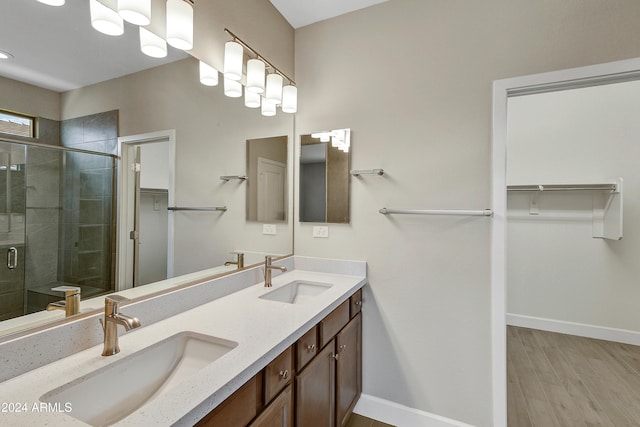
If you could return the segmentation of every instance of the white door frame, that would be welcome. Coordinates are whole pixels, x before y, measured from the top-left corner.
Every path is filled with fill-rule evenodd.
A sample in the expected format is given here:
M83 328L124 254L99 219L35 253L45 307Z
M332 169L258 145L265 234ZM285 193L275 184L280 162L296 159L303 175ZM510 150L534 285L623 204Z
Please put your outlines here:
M632 59L527 76L498 80L493 83L492 141L492 198L494 215L491 234L491 294L492 360L493 418L493 427L507 427L506 328L506 217L507 195L506 191L507 141L507 97L514 96L579 88L640 79L640 58Z
M129 165L131 161L128 148L132 146L150 143L169 142L168 189L168 206L174 206L175 182L175 130L165 130L156 132L120 137L118 139L118 150L119 162L117 187L118 191L117 230L117 244L116 287L117 291L131 287L131 283L127 283L127 278L132 276L132 265L128 261L133 259L133 247L130 243L129 232L133 226L133 201L130 180L132 179ZM168 217L168 229L167 278L173 277L174 263L174 216L170 213Z

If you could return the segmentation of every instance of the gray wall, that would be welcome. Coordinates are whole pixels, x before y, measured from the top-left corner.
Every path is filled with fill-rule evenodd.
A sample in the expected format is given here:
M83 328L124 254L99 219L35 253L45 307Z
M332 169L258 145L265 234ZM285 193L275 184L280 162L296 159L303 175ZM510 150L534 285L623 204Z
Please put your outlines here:
M329 239L312 239L312 224L295 224L295 251L300 255L367 260L370 285L365 291L364 324L364 393L480 426L492 425L490 295L490 218L383 216L376 211L383 207L426 209L448 208L479 209L490 207L490 160L492 81L505 78L640 56L640 3L634 0L602 1L598 0L560 1L491 0L479 2L456 0L393 0L379 5L296 30L296 76L300 97L300 110L296 117L296 134L304 134L323 129L352 128L352 169L385 168L386 176L352 179L352 217L350 225L330 225Z

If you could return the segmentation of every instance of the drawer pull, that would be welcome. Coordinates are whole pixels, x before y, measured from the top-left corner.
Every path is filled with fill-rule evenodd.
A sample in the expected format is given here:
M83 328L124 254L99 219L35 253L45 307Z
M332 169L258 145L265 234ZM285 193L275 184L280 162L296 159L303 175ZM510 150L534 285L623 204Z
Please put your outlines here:
M289 375L289 371L287 370L282 370L279 372L280 378L284 380L288 379Z
M312 345L308 345L307 348L310 352L315 352L316 346L315 344L310 344Z

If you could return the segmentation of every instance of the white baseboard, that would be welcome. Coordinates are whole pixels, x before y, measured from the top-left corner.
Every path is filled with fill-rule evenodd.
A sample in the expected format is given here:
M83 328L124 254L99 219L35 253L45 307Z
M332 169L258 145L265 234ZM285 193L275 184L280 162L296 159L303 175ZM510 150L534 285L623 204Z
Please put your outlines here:
M354 410L357 414L383 422L398 427L474 427L468 424L402 405L383 399L364 394L362 394Z
M579 323L527 316L507 313L506 318L507 325L523 327L578 336L635 345L640 345L640 332Z

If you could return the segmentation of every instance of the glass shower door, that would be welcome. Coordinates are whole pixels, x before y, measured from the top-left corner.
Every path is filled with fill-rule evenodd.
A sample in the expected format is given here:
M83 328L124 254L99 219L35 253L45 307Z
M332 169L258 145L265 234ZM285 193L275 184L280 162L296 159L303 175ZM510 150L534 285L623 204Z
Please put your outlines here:
M0 320L5 320L23 315L26 309L24 247L25 249L25 202L26 198L25 171L26 150L24 146L0 141Z

